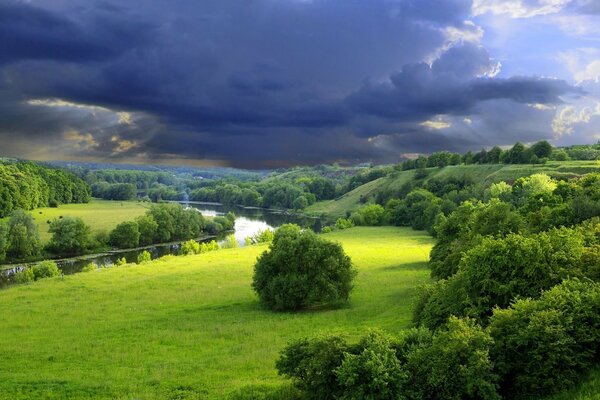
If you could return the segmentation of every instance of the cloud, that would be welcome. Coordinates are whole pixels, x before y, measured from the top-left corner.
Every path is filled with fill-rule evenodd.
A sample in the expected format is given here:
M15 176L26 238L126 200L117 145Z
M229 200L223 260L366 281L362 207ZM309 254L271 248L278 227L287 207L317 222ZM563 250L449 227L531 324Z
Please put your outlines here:
M564 80L538 77L535 70L524 69L525 73L507 74L513 61L486 45L486 38L493 33L482 15L539 15L559 7L565 12L593 17L594 3L546 1L419 0L377 0L350 2L346 0L278 1L270 0L205 0L201 2L128 1L40 0L33 2L9 1L0 4L0 129L4 154L40 158L90 159L130 162L178 162L255 167L327 162L396 161L403 153L424 153L445 148L458 151L512 141L520 134L530 140L552 136L552 122L557 109L570 105L564 102L567 97L575 102L586 93ZM582 60L578 68L586 77L596 70L592 60Z

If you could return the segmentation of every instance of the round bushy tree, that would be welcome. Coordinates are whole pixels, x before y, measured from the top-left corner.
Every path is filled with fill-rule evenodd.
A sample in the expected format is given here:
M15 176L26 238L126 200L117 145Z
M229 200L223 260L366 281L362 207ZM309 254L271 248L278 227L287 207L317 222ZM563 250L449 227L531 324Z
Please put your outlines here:
M296 310L313 306L328 304L347 300L352 288L352 281L355 275L350 259L344 252L340 244L335 243L325 240L309 230L303 231L296 225L289 224L281 227L277 230L269 249L258 258L255 268L252 286L259 296L261 303L265 306L276 311Z

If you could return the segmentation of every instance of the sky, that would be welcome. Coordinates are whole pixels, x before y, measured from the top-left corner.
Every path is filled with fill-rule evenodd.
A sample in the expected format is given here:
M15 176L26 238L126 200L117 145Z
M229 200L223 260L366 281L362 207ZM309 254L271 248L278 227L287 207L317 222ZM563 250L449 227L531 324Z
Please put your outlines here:
M326 163L397 162L406 157L442 150L459 152L545 139L556 145L595 143L600 139L600 0L79 0L0 0L0 155L32 159L267 168Z

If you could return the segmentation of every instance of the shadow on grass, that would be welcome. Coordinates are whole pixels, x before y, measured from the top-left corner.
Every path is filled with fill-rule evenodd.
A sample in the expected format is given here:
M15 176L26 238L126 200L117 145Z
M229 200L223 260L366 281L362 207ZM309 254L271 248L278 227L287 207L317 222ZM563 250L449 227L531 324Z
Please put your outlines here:
M429 263L426 261L420 261L422 262L417 262L401 264L388 266L381 268L381 270L386 271L397 271L420 270L428 270L429 268Z

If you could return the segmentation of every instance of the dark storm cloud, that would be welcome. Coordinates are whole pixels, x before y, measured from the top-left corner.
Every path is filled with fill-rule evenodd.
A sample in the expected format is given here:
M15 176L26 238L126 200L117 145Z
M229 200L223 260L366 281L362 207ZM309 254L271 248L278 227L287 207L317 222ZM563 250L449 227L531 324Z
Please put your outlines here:
M491 60L486 50L474 44L466 44L449 49L430 65L423 63L409 64L404 66L400 72L393 74L387 82L375 85L367 85L349 97L348 101L357 112L375 115L386 119L409 121L420 121L442 114L469 115L476 105L484 101L507 99L519 103L558 104L562 102L560 95L580 91L561 80L526 77L515 77L507 79L492 78L486 75L494 73L497 67L495 62Z
M494 78L498 65L483 47L456 39L450 44L448 30L473 33L475 26L465 23L472 9L470 0L380 0L358 1L336 0L242 0L89 2L85 0L0 2L0 113L0 137L11 144L11 152L25 156L36 140L52 144L58 155L66 158L78 156L127 160L132 157L218 160L244 166L254 166L365 160L386 161L396 159L401 152L427 152L441 145L458 150L482 143L476 134L454 131L454 136L432 130L422 122L444 115L457 118L482 111L481 104L507 100L512 107L527 107L528 103L560 104L560 96L576 91L563 81L532 77ZM50 102L31 104L31 99L60 99L68 103ZM130 117L124 119L119 112L127 112Z
M114 58L126 50L131 45L139 45L148 40L151 35L152 26L148 24L142 24L127 20L115 12L100 8L98 13L83 21L73 21L58 13L52 12L18 1L0 3L0 63L31 59L38 60L58 60L76 62L86 62ZM121 41L121 37L128 37L128 44Z

